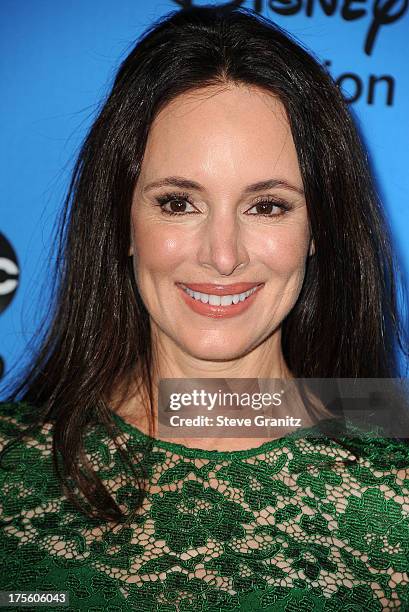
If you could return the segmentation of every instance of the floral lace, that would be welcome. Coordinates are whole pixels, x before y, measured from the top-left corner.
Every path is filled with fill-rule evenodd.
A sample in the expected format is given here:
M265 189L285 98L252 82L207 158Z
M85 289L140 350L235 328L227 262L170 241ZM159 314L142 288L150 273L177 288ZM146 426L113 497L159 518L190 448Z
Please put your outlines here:
M96 519L86 518L64 495L51 463L52 423L47 423L5 454L0 467L0 591L68 592L70 605L55 610L170 612L266 611L311 612L409 610L409 448L402 442L372 438L361 443L366 456L349 465L343 462L354 457L335 441L290 434L254 449L226 452L193 449L174 443L151 439L114 413L114 420L138 461L143 464L149 475L147 491L142 508L131 525L116 529ZM120 506L127 511L136 503L137 491L124 468L118 450L101 425L90 428L85 437L87 457ZM23 421L29 405L22 403L0 403L0 449ZM387 468L380 458L387 452L389 458Z

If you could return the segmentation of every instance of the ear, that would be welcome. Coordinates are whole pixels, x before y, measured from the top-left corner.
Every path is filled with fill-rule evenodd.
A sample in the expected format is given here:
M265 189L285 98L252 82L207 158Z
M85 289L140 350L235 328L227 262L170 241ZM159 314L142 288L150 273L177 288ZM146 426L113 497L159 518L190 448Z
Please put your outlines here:
M315 254L315 244L313 239L311 238L310 242L309 255L310 256Z

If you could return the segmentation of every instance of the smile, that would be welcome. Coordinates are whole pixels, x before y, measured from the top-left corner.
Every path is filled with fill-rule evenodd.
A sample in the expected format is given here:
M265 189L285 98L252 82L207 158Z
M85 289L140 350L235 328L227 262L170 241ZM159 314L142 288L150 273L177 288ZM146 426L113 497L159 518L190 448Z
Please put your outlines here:
M246 291L239 293L224 295L219 295L195 291L186 286L182 283L178 283L177 286L183 300L190 310L200 315L212 318L231 318L242 314L250 308L260 291L264 287L264 283L252 287Z
M236 304L245 300L253 293L257 290L257 286L251 289L242 293L230 295L222 295L224 296L208 294L194 291L186 287L182 286L182 289L195 300L200 301L205 304L209 304L215 306L229 306L233 304Z

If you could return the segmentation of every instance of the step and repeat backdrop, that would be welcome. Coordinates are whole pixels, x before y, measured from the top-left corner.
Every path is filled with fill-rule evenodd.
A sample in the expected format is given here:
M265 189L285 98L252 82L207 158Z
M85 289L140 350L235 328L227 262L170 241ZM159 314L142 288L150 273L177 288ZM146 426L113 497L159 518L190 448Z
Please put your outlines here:
M340 87L366 143L374 175L393 233L395 248L400 259L403 281L408 283L409 255L409 185L408 160L409 122L408 118L409 80L408 60L409 52L409 0L256 0L228 2L201 2L197 0L86 0L60 0L2 0L0 8L0 74L1 78L0 115L1 130L0 149L1 168L0 261L0 383L4 383L14 367L14 373L29 357L36 330L47 308L50 273L49 249L53 230L68 184L72 167L81 142L98 109L98 104L111 85L116 69L132 47L140 33L158 18L183 6L232 4L250 8L279 24L311 50L326 67Z

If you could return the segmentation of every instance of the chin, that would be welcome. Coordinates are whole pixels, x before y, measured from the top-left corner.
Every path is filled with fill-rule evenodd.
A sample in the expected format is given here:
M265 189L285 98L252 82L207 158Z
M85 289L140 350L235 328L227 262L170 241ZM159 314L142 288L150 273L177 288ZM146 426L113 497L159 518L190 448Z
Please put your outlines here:
M215 344L212 347L207 344L200 345L200 343L193 345L182 345L184 351L188 353L195 358L206 361L228 361L236 359L244 355L251 350L251 347L239 346L229 347L225 341L219 345Z

